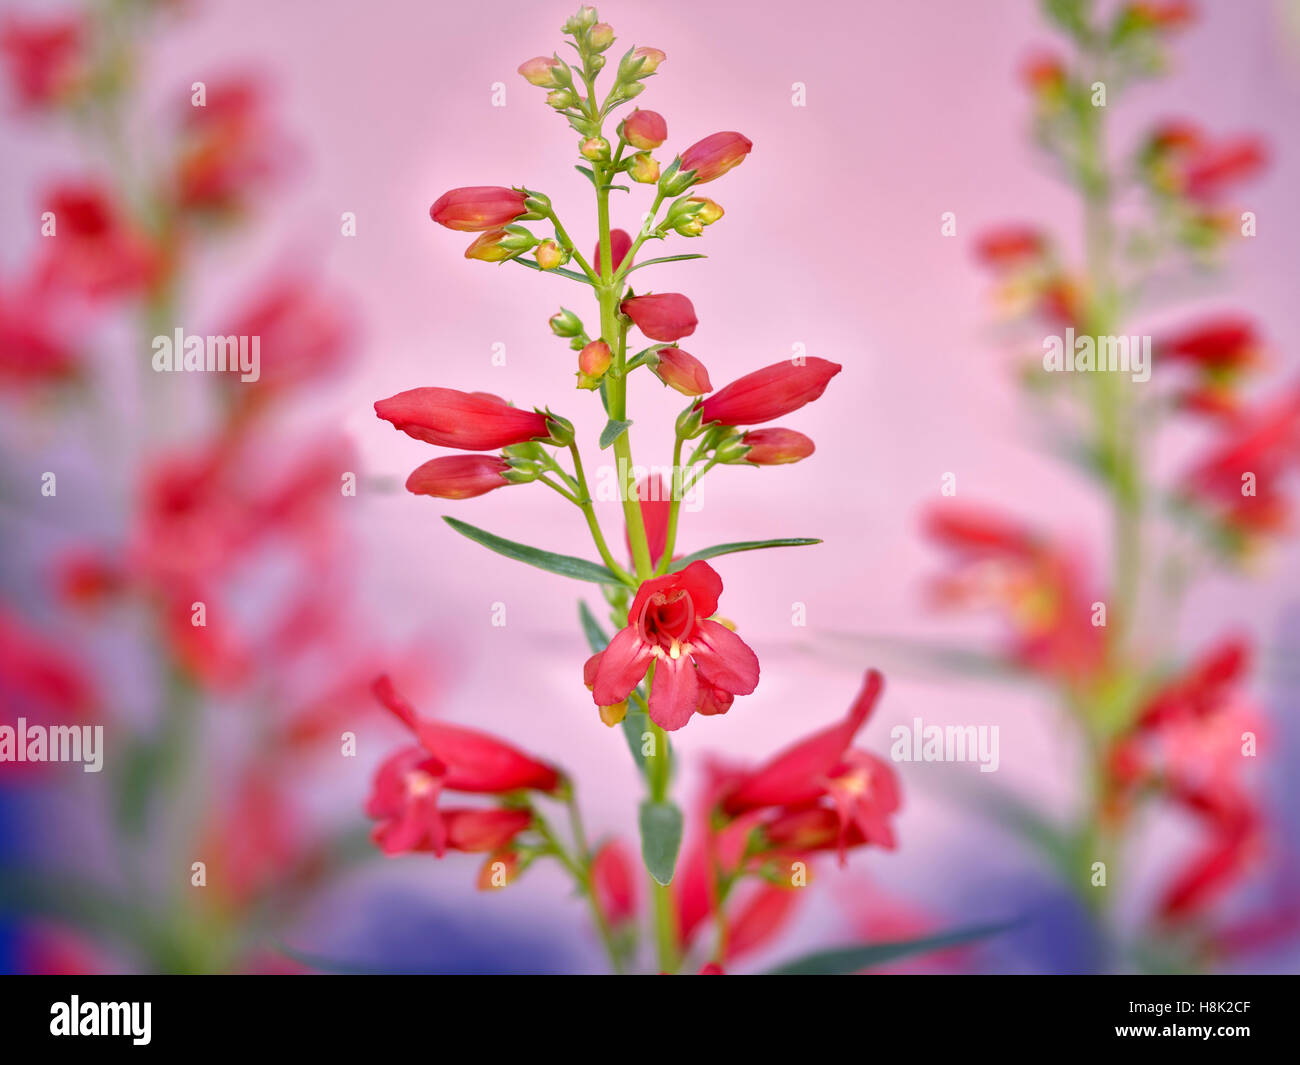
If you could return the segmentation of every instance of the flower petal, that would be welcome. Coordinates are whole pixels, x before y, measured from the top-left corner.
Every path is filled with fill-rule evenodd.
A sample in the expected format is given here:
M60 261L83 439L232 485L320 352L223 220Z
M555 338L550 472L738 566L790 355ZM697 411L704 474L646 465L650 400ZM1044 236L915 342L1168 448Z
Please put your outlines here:
M651 720L665 730L672 731L683 727L694 713L699 696L696 670L689 657L684 656L676 659L666 657L658 659L648 704L648 710Z
M606 706L618 703L627 698L645 674L650 662L650 649L639 637L634 627L629 626L616 633L601 656L596 671L593 687L593 699L598 706Z
M697 634L692 638L694 659L706 679L715 686L735 695L747 695L754 691L758 683L760 669L757 656L738 635L717 622L707 620L697 623Z

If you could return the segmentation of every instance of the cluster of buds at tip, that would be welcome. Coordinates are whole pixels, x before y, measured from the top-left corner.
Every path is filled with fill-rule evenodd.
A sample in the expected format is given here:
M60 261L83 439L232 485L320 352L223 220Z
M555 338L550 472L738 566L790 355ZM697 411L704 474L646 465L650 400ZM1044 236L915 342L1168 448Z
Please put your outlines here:
M697 237L701 235L704 228L722 218L725 212L721 206L711 199L702 197L682 197L672 203L657 233L662 236L670 230L684 237Z

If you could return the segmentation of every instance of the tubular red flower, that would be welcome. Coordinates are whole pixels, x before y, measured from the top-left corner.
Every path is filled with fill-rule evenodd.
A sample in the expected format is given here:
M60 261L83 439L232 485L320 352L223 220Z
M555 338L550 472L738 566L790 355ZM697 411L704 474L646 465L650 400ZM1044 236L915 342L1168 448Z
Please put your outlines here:
M800 365L785 361L765 368L738 379L703 401L699 406L704 424L718 422L727 425L747 425L770 421L796 410L821 396L832 378L842 370L841 365L819 358L805 358Z
M612 229L610 233L611 253L611 259L613 263L613 270L617 271L621 266L631 247L633 239L627 232L621 229ZM600 246L598 242L593 253L593 269L599 276L602 272L602 263Z
M440 387L423 387L405 391L375 403L376 414L416 439L435 445L471 451L488 451L549 436L545 414L510 407L504 400L487 393L468 393Z
M742 443L750 448L744 456L744 461L756 465L774 465L798 462L814 453L815 445L811 438L793 430L776 427L747 431L742 438Z
M868 670L860 693L844 720L820 731L781 752L761 767L741 776L727 787L718 805L728 814L734 816L756 808L772 806L789 806L815 801L826 793L825 782L841 762L853 739L873 711L883 688L883 677L877 670Z
M503 187L486 186L453 189L439 197L430 208L430 216L437 223L453 230L475 232L493 230L505 225L526 212L525 194L521 191Z
M373 690L377 699L414 733L425 751L432 755L444 767L438 775L442 787L462 792L498 794L523 789L531 789L553 794L561 789L564 780L558 770L485 733L419 717L411 706L396 691L386 674L374 681Z
M655 673L649 699L649 715L654 722L669 731L683 727L698 707L700 678L734 696L752 693L759 680L759 662L751 649L735 633L710 618L716 609L723 582L705 562L695 562L680 572L642 582L628 613L628 625L616 634L596 664L592 697L598 706L613 705L627 698L654 663Z
M607 922L615 927L635 919L637 915L637 898L636 879L633 862L626 848L619 841L610 841L601 847L592 859L590 871L592 887L598 905Z
M637 484L637 494L652 564L658 564L666 547L668 518L671 506L671 487L662 476L646 476ZM627 536L628 551L631 556L630 536Z
M60 103L76 88L84 67L85 35L83 23L77 18L61 18L44 21L27 20L10 14L0 32L0 51L5 58L17 99L26 108L35 109Z
M680 172L695 171L694 184L706 183L716 179L740 164L752 149L752 142L740 133L727 131L713 134L696 143L681 154Z
M510 469L508 463L496 456L465 455L436 458L421 465L409 475L405 487L411 493L446 499L464 499L477 497L509 484L503 475Z
M1249 319L1234 315L1223 315L1199 323L1159 343L1158 352L1163 357L1217 370L1234 370L1253 365L1259 361L1259 342L1254 325Z
M654 373L666 385L686 396L700 396L713 390L707 370L698 359L678 347L661 348L656 354L657 364L654 368Z
M1007 225L982 233L975 243L975 255L980 262L999 270L1011 269L1039 259L1045 254L1047 243L1041 231L1029 226Z
M631 297L622 302L621 309L646 337L663 342L674 342L693 333L698 323L692 303L686 296L674 292Z
M651 150L663 144L667 138L667 129L666 120L658 112L636 109L623 122L623 138L636 148L642 150Z

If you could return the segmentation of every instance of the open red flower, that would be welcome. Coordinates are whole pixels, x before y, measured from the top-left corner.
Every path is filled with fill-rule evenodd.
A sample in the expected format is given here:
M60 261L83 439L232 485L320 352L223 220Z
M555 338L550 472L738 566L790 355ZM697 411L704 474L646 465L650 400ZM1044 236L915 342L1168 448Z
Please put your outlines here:
M510 188L490 187L469 187L454 189L440 196L430 208L430 216L437 223L454 230L472 232L488 231L506 225L527 211L524 192Z
M699 705L701 679L731 695L750 694L759 683L758 658L739 636L709 617L716 611L722 587L721 578L703 561L693 563L680 572L643 582L629 610L628 624L614 636L594 667L593 699L599 707L625 701L653 664L656 668L648 704L650 718L663 729L674 730L684 726Z
M419 717L414 709L395 689L389 677L385 675L374 681L373 690L377 699L413 732L424 749L442 766L437 772L442 787L460 792L502 794L524 788L553 794L561 790L565 780L557 769L486 733L425 718Z
M416 439L435 445L474 451L494 450L549 435L546 414L513 408L500 398L488 393L468 393L440 387L423 387L405 391L375 403L376 414Z
M799 363L784 361L754 372L734 381L704 400L699 406L704 424L718 422L727 425L748 425L770 421L796 410L821 396L832 378L841 371L842 366L821 358L809 357Z

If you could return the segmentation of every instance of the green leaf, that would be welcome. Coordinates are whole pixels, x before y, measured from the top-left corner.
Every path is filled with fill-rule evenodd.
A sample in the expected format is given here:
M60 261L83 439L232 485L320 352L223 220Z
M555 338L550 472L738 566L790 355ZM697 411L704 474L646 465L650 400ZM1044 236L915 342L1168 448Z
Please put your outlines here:
M626 272L629 274L640 268L651 265L686 260L707 258L707 255L699 253L687 253L661 257L652 258L635 264Z
M812 538L783 538L760 541L735 542L711 546L676 560L668 567L668 572L677 572L694 562L728 554L777 547L819 545L823 540Z
M683 831L683 816L679 808L669 802L656 802L652 800L646 800L641 803L639 814L643 860L652 877L661 885L669 885L672 880Z
M509 540L490 533L445 514L442 519L460 534L502 555L563 576L603 584L617 584L621 581L614 573L602 565L575 557L553 553Z
M579 617L581 626L590 648L593 654L603 651L607 646L611 637L607 635L585 601L579 600Z
M594 187L596 184L596 179L592 169L576 164L575 169L580 173L587 177Z
M633 422L629 420L618 420L610 419L603 429L599 439L599 445L601 450L607 449L632 426Z
M853 973L905 957L945 949L998 935L1019 925L1019 920L971 927L915 939L832 949L811 953L770 971L767 975L836 975Z
M592 286L591 280L583 274L560 267L545 271L535 260L516 257L512 261L539 272L560 275Z

